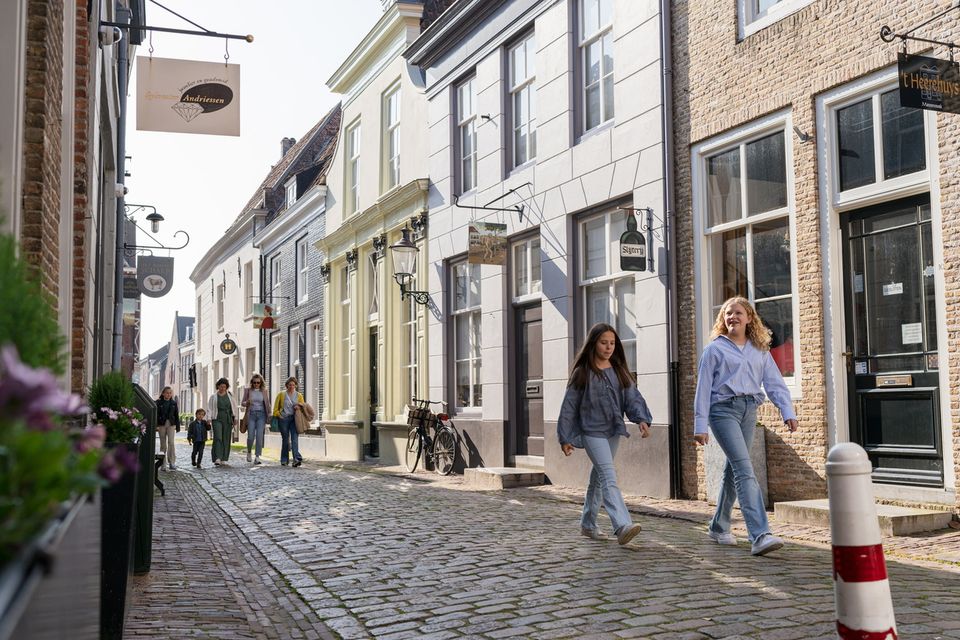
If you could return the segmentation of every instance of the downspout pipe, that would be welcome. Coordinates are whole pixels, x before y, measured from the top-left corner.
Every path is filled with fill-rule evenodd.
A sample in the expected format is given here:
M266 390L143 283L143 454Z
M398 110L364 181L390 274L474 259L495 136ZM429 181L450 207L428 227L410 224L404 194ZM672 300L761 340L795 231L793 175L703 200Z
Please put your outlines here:
M117 53L117 89L119 96L119 110L117 128L116 182L119 188L116 201L115 268L114 297L113 342L111 365L112 370L117 371L121 370L121 359L123 344L123 290L125 227L125 190L122 185L125 177L126 131L128 74L128 54L129 28L121 28L121 40L116 43ZM118 6L117 11L117 20L128 25L132 16L128 9Z
M673 102L672 27L671 4L668 0L662 0L660 8L660 32L662 76L661 85L661 115L663 150L663 174L664 178L663 203L665 226L664 242L667 265L666 313L669 366L670 421L669 428L670 477L670 494L672 498L680 498L682 485L681 446L683 439L679 398L680 386L678 348L678 337L676 233L673 116Z

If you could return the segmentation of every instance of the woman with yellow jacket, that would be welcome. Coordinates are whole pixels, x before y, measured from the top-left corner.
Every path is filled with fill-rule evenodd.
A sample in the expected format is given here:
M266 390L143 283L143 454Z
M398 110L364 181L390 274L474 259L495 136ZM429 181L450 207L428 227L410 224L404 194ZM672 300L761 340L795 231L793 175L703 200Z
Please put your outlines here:
M296 412L304 410L305 401L303 395L297 391L298 382L296 377L289 377L285 384L286 390L281 392L276 396L273 406L273 416L279 418L280 431L282 439L281 456L281 465L286 466L292 448L293 467L299 467L302 463L302 457L299 451L299 434L296 427Z

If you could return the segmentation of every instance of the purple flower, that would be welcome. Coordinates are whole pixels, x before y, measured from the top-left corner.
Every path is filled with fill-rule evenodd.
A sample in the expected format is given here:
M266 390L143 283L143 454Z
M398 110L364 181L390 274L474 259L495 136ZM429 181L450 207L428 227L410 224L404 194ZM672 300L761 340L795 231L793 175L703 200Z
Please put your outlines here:
M110 484L116 483L123 474L123 470L116 462L113 451L108 451L101 459L98 469L98 474Z
M88 411L82 399L78 396L64 392L58 385L56 378L48 369L41 368L35 369L21 362L14 346L9 345L0 350L0 412L11 417L23 417L30 428L46 431L55 427L53 416L75 415Z
M89 451L102 448L106 437L106 428L101 424L96 424L83 430L75 445L76 452L85 453Z

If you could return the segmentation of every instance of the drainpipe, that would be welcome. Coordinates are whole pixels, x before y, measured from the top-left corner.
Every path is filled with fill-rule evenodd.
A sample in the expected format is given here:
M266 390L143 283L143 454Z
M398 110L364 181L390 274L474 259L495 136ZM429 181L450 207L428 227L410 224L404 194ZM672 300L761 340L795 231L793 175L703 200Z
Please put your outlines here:
M662 74L661 88L662 120L664 195L663 205L665 230L664 240L667 263L667 327L669 366L670 421L669 429L670 477L670 498L680 498L682 483L681 454L682 430L679 397L680 383L678 353L678 329L676 261L676 218L674 196L674 151L673 128L673 103L672 98L673 82L671 22L671 2L664 0L660 8L660 31Z
M112 370L119 371L121 367L123 328L122 320L123 308L124 247L125 237L125 203L124 190L122 186L116 197L115 273L114 294L113 343L111 365ZM117 128L117 151L116 168L117 184L122 185L125 175L125 156L128 72L128 48L129 28L123 28L121 38L117 45L117 90L119 94L119 110ZM117 6L117 21L128 25L132 14L127 8Z

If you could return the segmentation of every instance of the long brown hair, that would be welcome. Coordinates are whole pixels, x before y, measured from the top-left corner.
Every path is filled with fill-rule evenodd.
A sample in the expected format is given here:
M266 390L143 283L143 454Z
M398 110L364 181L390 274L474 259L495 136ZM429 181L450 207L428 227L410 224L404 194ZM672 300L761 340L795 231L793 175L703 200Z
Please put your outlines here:
M596 366L595 360L597 343L602 335L607 332L613 333L615 340L615 348L610 358L610 362L616 374L622 388L628 388L634 381L626 362L625 350L615 329L611 325L604 323L596 323L589 331L586 339L575 358L568 381L568 385L580 389L586 386L590 372L596 375L603 375L602 371Z
M744 308L749 319L745 329L746 338L760 351L769 351L772 338L771 332L764 323L759 315L747 299L741 296L734 296L725 301L718 312L711 334L711 339L728 334L724 318L725 314L731 305L738 304Z

